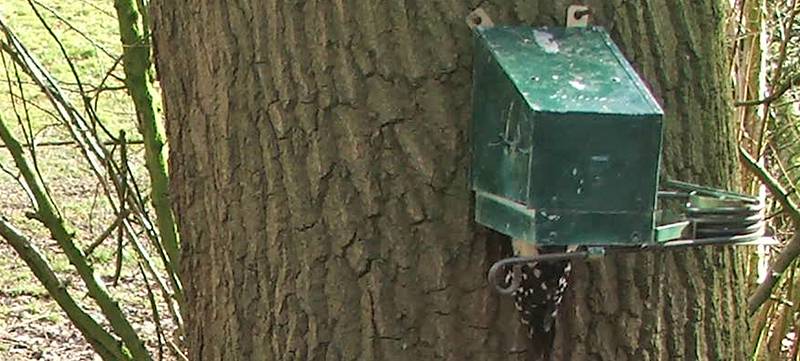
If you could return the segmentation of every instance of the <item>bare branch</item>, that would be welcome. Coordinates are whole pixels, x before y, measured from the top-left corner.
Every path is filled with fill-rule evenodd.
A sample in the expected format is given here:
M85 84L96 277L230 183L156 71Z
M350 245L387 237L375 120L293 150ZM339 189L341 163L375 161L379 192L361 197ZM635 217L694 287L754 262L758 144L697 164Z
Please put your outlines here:
M778 200L791 219L796 229L795 234L791 239L776 257L774 261L769 267L766 279L757 287L752 296L748 300L748 311L752 314L768 299L774 287L780 279L782 274L800 254L800 234L797 230L800 226L800 211L797 206L789 197L789 194L775 178L756 162L754 158L750 155L742 148L740 148L740 155L747 169L753 173L769 190L773 197Z
M77 145L76 141L70 140L65 141L57 141L37 142L36 145L37 147L58 146ZM139 139L134 140L126 141L126 144L131 145L139 145L143 144L143 140ZM109 140L110 141L105 141L100 144L107 145L119 145L119 141ZM0 148L4 148L7 146L0 143ZM29 144L21 144L25 147L29 147Z
M90 43L93 46L100 50L109 57L113 59L115 56L96 41L76 27L72 25L70 21L61 16L57 11L39 1L35 0L30 0L38 6L43 8L52 14L53 16Z
M762 99L736 101L734 104L736 106L751 106L764 104L771 103L777 100L782 96L796 84L800 82L800 73L795 74L785 81L780 85L768 96Z
M74 298L70 295L40 250L34 245L15 228L7 222L4 218L0 217L0 234L6 241L26 263L37 278L47 290L49 295L56 301L72 322L80 331L98 354L105 360L109 361L116 360L132 360L131 356L123 349L118 341L110 334L90 315L80 306L76 303Z
M129 213L128 211L123 211L118 214L114 222L89 245L84 251L87 257L92 254L95 249L106 239L107 239L114 230L119 227L122 223L127 217Z

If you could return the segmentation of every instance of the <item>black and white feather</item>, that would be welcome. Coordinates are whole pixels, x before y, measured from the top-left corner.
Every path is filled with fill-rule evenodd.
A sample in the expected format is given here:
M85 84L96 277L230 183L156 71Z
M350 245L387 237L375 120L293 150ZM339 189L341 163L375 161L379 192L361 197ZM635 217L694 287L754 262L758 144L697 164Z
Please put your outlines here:
M568 279L571 269L571 265L569 261L531 263L522 267L522 278L519 288L512 294L515 305L520 314L520 322L526 326L530 338L537 347L547 348L546 353L551 348L555 333L555 322L563 296L568 286ZM542 254L567 251L566 247L537 247L536 253ZM512 273L510 269L506 276L506 282L510 284Z

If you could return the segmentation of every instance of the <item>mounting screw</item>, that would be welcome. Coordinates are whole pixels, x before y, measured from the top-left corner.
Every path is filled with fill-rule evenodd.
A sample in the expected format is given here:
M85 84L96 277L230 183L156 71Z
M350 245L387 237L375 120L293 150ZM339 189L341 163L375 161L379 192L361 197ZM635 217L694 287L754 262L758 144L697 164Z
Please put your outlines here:
M469 13L465 19L466 22L469 28L472 29L479 26L486 28L495 26L492 20L486 12L481 8L477 8Z
M592 13L591 9L587 6L583 5L570 5L567 10L566 27L584 27L588 26L591 13Z
M585 16L587 16L591 14L591 10L589 9L585 9L583 10L579 10L574 12L573 15L573 19L576 20L580 20Z

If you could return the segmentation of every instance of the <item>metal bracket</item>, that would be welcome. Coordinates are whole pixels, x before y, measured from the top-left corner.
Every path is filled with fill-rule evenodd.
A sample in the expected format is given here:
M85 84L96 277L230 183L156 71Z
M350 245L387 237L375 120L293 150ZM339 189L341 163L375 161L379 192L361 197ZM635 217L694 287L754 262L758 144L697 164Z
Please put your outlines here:
M587 27L589 24L591 10L588 6L582 5L572 5L567 8L566 25L568 27Z
M773 245L778 243L775 239L758 234L752 235L732 236L696 239L681 239L672 241L634 246L589 246L584 250L562 253L550 253L527 257L512 257L499 260L492 265L487 276L489 284L500 294L509 295L519 288L522 278L522 265L543 262L553 262L569 260L590 260L599 259L608 255L644 252L665 251L690 247L707 246L754 245ZM512 266L513 273L509 283L504 279L499 281L498 276L506 276L505 272L500 271Z
M471 30L479 26L485 28L489 28L495 26L491 18L486 11L479 7L469 13L465 19L467 25Z

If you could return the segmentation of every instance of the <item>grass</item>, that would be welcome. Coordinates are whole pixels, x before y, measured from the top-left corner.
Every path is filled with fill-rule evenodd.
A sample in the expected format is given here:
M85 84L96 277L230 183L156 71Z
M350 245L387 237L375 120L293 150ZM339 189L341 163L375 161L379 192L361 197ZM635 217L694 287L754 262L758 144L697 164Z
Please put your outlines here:
M60 40L65 50L72 60L79 75L80 82L90 89L101 83L106 74L116 61L114 57L121 53L116 19L114 15L113 2L109 1L87 0L64 1L50 0L38 0L44 6L38 8L40 13ZM27 0L5 0L0 5L0 13L15 30L16 34L65 88L74 92L78 90L77 82L62 54L58 43L42 24L29 4ZM124 92L102 92L98 109L99 116L115 135L120 129L124 129L130 134L136 134L132 104ZM40 110L34 108L32 120L36 129L53 122ZM123 83L113 79L106 85L119 88ZM58 132L54 133L47 132L44 139L58 137ZM98 50L97 45L109 52L112 56ZM3 116L11 116L6 106ZM45 8L51 9L58 13L57 17ZM120 76L123 72L118 68L115 73ZM65 20L72 25L67 25L58 18Z
M113 135L124 129L130 138L139 139L132 102L125 92L120 90L96 91L121 52L113 2L94 0L37 0L37 7L73 62L81 84L90 96L96 97L98 116ZM9 246L0 241L0 360L25 360L55 355L60 359L79 360L92 360L93 356L88 345ZM114 216L97 183L74 146L53 147L40 147L37 153L39 168L62 214L76 228L79 244L85 248L113 221ZM36 134L36 142L68 140L67 133L48 112L50 106L30 80L22 76L22 92L13 83L10 91L6 75L15 80L15 70L7 58L0 65L0 116L15 129L19 140L24 143L21 124L29 124ZM94 304L90 302L79 278L42 226L27 218L25 214L33 209L23 190L12 176L3 172L0 176L0 214L25 232L46 254L55 270L67 285L74 298L99 320L103 320ZM26 0L4 0L0 5L0 15L12 28L26 46L55 77L77 106L80 100L78 82L61 52L59 45L42 24ZM111 293L120 300L127 313L153 350L154 326L150 320L145 285L139 274L132 251L126 249L119 286L110 288ZM108 280L113 276L117 254L116 239L112 236L93 252L91 259L101 278ZM129 156L134 164L133 171L141 186L147 186L141 146L130 146ZM0 151L0 166L14 174L14 167L8 152L3 147ZM105 86L121 88L122 68L118 66ZM29 100L26 119L22 103L12 97L11 93L24 96Z

